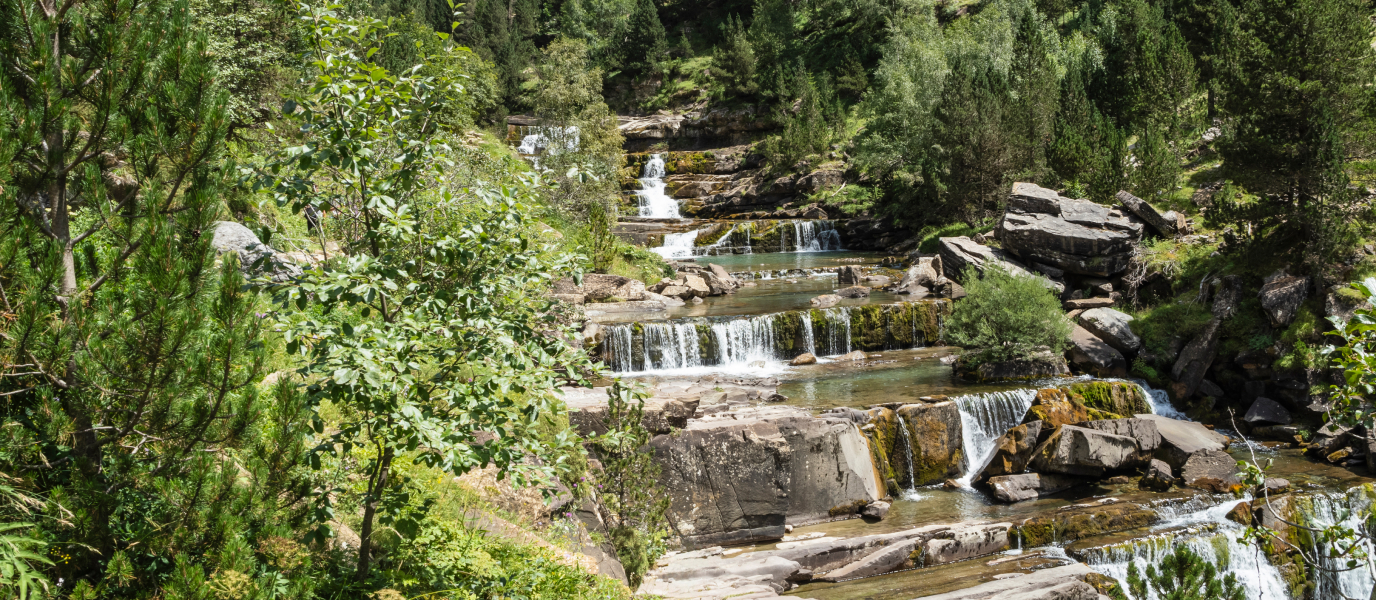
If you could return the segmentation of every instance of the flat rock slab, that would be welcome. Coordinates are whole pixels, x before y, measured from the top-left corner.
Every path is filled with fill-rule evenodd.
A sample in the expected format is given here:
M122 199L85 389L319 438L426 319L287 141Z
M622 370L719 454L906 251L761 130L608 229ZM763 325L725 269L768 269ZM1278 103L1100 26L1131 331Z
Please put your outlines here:
M1178 472L1191 455L1203 451L1213 450L1220 451L1225 449L1228 440L1226 436L1212 431L1197 422L1182 421L1152 414L1139 414L1134 417L1154 421L1163 441L1156 453L1156 457L1164 461Z
M1051 514L1044 514L1024 520L1017 529L1022 539L1022 547L1027 548L1057 542L1066 542L1102 534L1144 527L1158 522L1160 518L1155 511L1134 503L1108 498L1095 503L1066 506Z
M1082 562L1070 565L1039 570L1018 577L993 581L958 591L920 597L926 600L1098 600L1099 595L1084 579L1094 571Z
M1125 313L1108 307L1099 307L1086 310L1078 315L1077 320L1079 325L1095 335L1123 354L1129 356L1135 355L1142 348L1142 341L1131 329L1130 324L1133 318Z
M1072 488L1084 482L1083 478L1054 474L1024 473L1020 474L992 477L987 482L995 498L1003 502L1012 503L1039 498L1044 495L1049 495Z

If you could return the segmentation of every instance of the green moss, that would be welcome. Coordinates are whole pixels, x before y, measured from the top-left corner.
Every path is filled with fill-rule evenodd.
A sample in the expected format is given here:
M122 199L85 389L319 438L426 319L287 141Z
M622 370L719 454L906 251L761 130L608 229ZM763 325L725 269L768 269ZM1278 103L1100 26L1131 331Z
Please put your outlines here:
M779 314L774 320L772 326L776 349L788 356L792 356L801 353L805 337L803 333L804 320L802 311L790 311Z
M1023 548L1075 540L1097 535L1145 527L1160 520L1154 511L1129 502L1120 502L1113 504L1068 510L1027 519L1018 529L1018 534L1023 542Z
M852 346L856 348L868 351L886 349L887 331L884 307L880 305L867 305L850 309L850 330Z
M868 439L869 447L873 462L889 494L896 496L901 493L893 463L890 459L894 450L898 433L896 415L891 409L883 408L876 408L869 411L872 426L862 430Z
M1146 310L1135 313L1129 327L1142 339L1147 349L1154 354L1167 354L1174 338L1186 343L1204 330L1212 316L1206 304L1194 302L1177 302L1165 304Z
M1083 405L1094 412L1125 416L1151 413L1150 403L1141 388L1134 384L1123 382L1092 381L1072 384L1063 389L1071 399ZM1100 418L1123 418L1118 416Z

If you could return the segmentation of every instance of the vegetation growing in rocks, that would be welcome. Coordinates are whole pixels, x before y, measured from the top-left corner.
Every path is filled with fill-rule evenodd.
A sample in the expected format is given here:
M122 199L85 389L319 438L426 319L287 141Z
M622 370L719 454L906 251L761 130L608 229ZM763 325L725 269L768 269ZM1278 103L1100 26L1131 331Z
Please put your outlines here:
M1128 590L1133 600L1145 600L1153 596L1175 600L1205 600L1209 599L1238 600L1245 598L1245 590L1239 583L1235 574L1229 573L1220 577L1217 566L1210 563L1184 544L1177 544L1172 551L1164 557L1158 565L1147 564L1144 578L1135 561L1129 564L1128 579Z
M1059 301L1053 292L1044 287L1039 279L1011 274L998 267L986 269L983 278L971 267L964 274L965 287L968 297L954 304L948 323L951 342L977 350L981 361L1000 361L1027 358L1044 349L1058 355L1066 348L1072 327L1062 312Z

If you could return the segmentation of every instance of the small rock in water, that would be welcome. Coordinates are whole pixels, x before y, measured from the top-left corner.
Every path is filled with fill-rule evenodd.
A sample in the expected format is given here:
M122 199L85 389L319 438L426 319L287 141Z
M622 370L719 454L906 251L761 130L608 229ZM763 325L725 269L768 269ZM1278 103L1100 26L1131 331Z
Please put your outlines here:
M944 487L948 489L960 489L967 486L962 485L959 481L952 479L947 479L944 483Z
M816 364L817 360L816 356L811 353L804 353L791 360L789 365L796 366Z
M752 281L748 281L741 284L741 287L755 287L758 285L757 283Z
M947 365L953 364L957 361L957 357L953 355L944 356L939 358L940 362Z
M848 287L837 291L836 294L842 297L849 298L861 298L868 297L870 293L869 288L857 285L857 286Z
M890 503L882 501L876 501L868 504L861 512L862 516L873 519L882 520L887 514L890 508Z
M1113 484L1126 484L1132 482L1132 478L1128 476L1124 475L1118 475L1120 476L1115 476L1108 479L1106 483Z
M785 532L788 533L792 532L794 528L792 525L786 524L785 527Z
M867 359L866 355L863 351L858 350L842 355L835 359L839 361L861 361Z
M694 296L691 301L694 304L702 304L703 302L702 298Z
M765 402L775 403L779 403L786 402L790 399L788 397L778 393L774 393L765 398Z

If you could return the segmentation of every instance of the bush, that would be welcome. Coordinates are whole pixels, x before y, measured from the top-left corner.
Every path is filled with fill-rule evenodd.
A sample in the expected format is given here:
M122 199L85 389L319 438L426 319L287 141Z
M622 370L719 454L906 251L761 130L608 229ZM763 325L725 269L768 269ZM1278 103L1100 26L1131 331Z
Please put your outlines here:
M959 345L983 349L982 356L985 360L996 361L1028 357L1043 346L1058 354L1066 348L1072 325L1062 312L1060 303L1053 291L1043 286L1038 278L1014 275L992 265L981 278L973 268L967 268L962 276L968 297L956 303L949 321L951 339Z
M994 225L974 226L964 223L954 223L942 226L929 225L923 228L918 234L919 239L918 250L923 253L932 254L939 251L939 239L945 237L971 237L978 234L992 231Z

